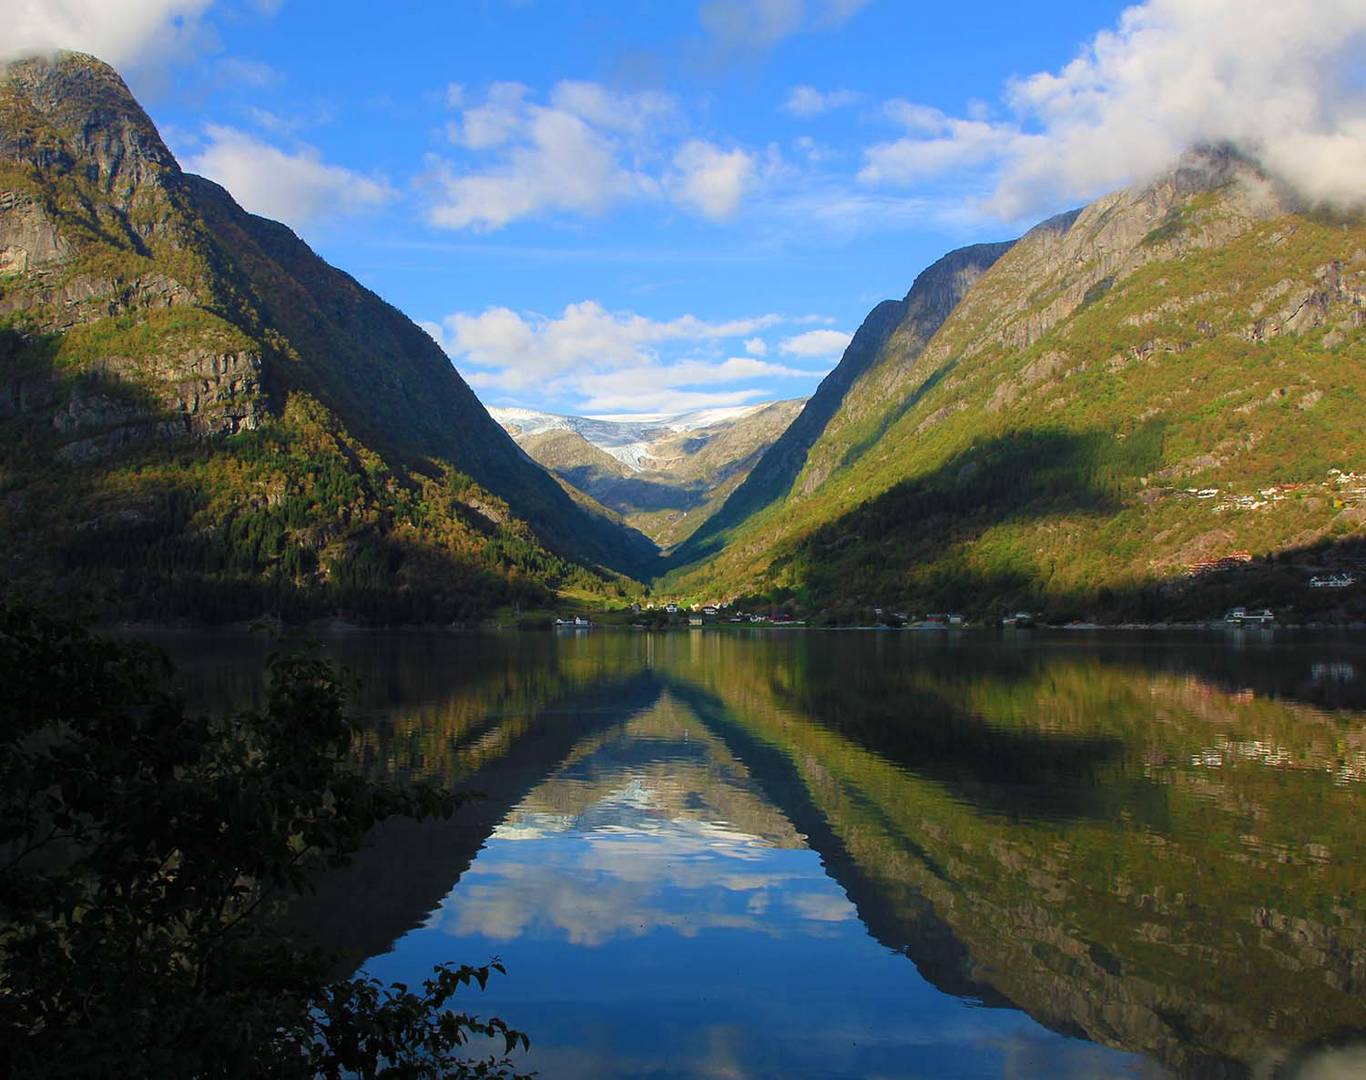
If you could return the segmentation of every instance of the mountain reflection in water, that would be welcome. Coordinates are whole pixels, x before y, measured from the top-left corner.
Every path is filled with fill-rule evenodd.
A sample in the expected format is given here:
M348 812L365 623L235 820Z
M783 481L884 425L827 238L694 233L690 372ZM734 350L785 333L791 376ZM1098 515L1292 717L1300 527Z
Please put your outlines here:
M374 717L361 750L367 769L438 778L487 793L450 822L386 824L352 867L328 880L298 917L379 977L416 983L437 961L503 958L510 972L469 1008L500 1014L534 1037L525 1065L546 1076L1333 1077L1357 1075L1366 1020L1366 711L1366 647L1349 639L1097 636L695 633L668 635L344 635L326 647L361 676L360 707ZM192 697L242 700L259 691L260 645L173 641Z

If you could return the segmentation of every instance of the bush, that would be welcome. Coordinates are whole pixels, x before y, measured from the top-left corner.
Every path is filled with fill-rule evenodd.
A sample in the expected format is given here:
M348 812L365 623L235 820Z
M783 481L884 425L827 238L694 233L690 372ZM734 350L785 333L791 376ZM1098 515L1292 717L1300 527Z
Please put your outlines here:
M307 654L275 658L266 708L225 718L191 717L167 687L170 663L151 647L113 643L24 606L0 604L0 609L0 899L0 1074L13 1076L378 1077L507 1076L507 1053L528 1040L501 1021L452 1012L446 1006L460 989L484 982L498 967L440 966L420 993L363 978L333 979L325 956L282 935L276 915L320 868L344 864L373 824L391 815L449 815L462 798L433 788L368 781L347 765L355 725L346 716L339 678L327 664ZM501 1050L475 1061L460 1056L471 1038L494 1037Z

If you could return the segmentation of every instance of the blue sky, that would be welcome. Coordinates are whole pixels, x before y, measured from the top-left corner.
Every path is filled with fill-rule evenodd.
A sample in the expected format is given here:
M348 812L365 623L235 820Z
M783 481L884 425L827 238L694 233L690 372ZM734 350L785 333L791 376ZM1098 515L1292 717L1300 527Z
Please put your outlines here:
M954 246L1014 236L1039 218L1158 169L1191 141L1229 137L1294 167L1312 160L1321 199L1351 200L1366 161L1360 56L1366 17L1360 0L1287 0L1272 12L1245 12L1231 0L1152 0L1132 8L1105 2L917 4L901 0L482 1L384 6L337 0L72 0L57 14L41 0L14 0L15 42L87 48L119 66L186 167L222 181L247 208L286 221L320 252L432 331L486 403L598 414L661 412L810 394L873 303L905 292L919 271Z

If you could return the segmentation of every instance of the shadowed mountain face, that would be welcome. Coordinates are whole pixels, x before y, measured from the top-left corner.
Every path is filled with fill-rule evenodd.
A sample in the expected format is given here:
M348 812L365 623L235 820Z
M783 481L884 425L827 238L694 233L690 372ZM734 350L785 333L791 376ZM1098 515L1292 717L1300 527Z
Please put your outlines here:
M680 595L715 596L781 587L799 591L816 605L861 604L933 610L964 601L980 613L1047 607L1066 617L1159 618L1173 610L1205 617L1218 613L1199 599L1209 580L1183 581L1189 570L1246 551L1261 571L1289 550L1296 604L1323 599L1305 588L1311 575L1344 562L1326 549L1366 529L1366 439L1356 418L1366 386L1366 219L1307 210L1231 150L1195 152L1150 184L1114 194L1034 229L995 260L930 334L911 322L889 331L870 324L872 348L821 429L767 488L757 489L786 444L778 443L725 510L679 552L667 587ZM1079 451L1043 485L1033 469L1035 446L1069 440ZM996 507L985 493L1031 492ZM976 502L983 512L962 518L955 509ZM1364 611L1359 592L1347 618Z
M244 477L262 446L278 435L304 456L325 451L356 492L337 501L351 513L318 512L331 493L311 489L281 461L285 485L314 506L279 524L299 543L289 582L306 592L312 569L327 579L346 552L370 541L392 561L407 539L440 559L499 572L513 568L495 533L521 530L520 543L548 548L565 559L638 573L653 549L644 538L578 506L495 425L436 344L404 315L319 258L285 226L246 213L218 186L182 171L115 72L89 56L65 55L10 64L0 78L0 424L4 424L5 486L45 502L47 485L64 472L66 488L90 485L110 494L91 491L87 519L156 525L162 534L185 528L165 506L185 472L169 448L184 447L209 470L238 477L217 476L222 503L278 505L291 491L252 490L258 477ZM91 479L150 467L165 470L162 484L98 483ZM191 529L220 525L235 512L222 505ZM404 512L400 490L427 511ZM273 566L252 553L258 580ZM356 536L357 519L369 517L370 536Z
M362 675L362 708L376 718L362 748L367 768L443 779L489 793L454 821L387 827L345 876L324 884L306 919L359 954L413 957L418 966L473 948L503 954L527 997L611 984L610 956L661 958L630 973L633 1000L666 1001L707 950L708 933L722 935L736 973L742 1019L777 991L764 981L770 941L792 952L781 971L799 970L817 932L855 916L880 945L905 959L938 994L1025 1013L1051 1030L1143 1056L1189 1079L1298 1075L1323 1041L1366 1031L1366 891L1357 805L1366 776L1366 657L1359 642L1328 639L874 635L609 635L337 637L327 647ZM258 675L224 677L234 650L213 640L185 672L192 698L249 698ZM812 994L829 1009L885 975L872 957ZM762 867L813 851L839 891L818 901L807 869ZM935 1015L936 1031L955 1027L928 1002L907 997L898 1016ZM615 1055L610 1008L590 1019ZM1053 1075L1136 1075L1096 1064ZM904 1037L891 1019L870 1046ZM687 1032L691 1007L677 1006L670 1022ZM796 1038L779 1024L768 1041Z
M538 413L521 409L492 409L491 413L527 453L565 483L616 514L667 550L704 525L803 409L804 400L796 399L749 406L711 410L652 420L607 420Z

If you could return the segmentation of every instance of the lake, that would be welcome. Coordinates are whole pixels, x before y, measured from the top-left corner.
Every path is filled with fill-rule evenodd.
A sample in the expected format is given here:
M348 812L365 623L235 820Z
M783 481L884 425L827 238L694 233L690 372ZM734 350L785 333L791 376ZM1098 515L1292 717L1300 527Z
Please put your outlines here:
M533 1049L517 1061L545 1077L1356 1077L1366 1072L1366 641L1259 631L1203 634L699 631L672 633L353 633L322 637L321 647L360 678L354 704L369 719L360 752L365 768L396 777L426 777L485 794L449 822L385 824L351 868L327 880L301 917L357 968L415 985L440 961L481 963L497 955L509 971L464 1005L530 1032ZM157 635L179 662L192 701L246 703L258 697L268 643L257 636Z

